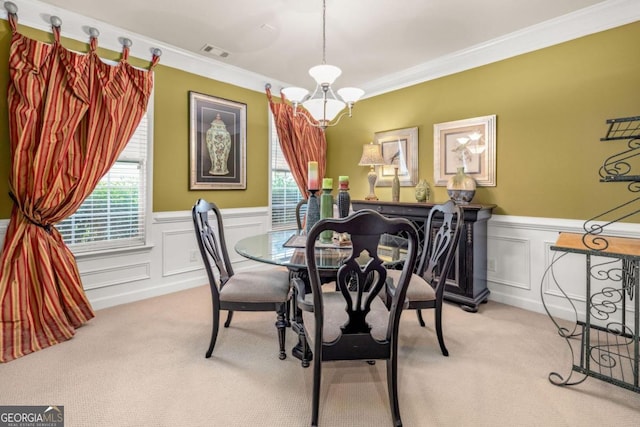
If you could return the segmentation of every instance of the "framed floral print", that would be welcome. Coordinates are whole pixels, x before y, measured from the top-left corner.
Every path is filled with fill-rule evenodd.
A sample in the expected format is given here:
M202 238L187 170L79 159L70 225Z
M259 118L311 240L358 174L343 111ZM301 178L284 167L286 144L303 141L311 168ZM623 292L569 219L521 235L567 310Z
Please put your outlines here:
M478 186L496 186L496 153L495 149L496 139L496 114L479 117L442 123L434 124L434 182L436 186L445 186L450 177L456 174L458 168L463 167L466 174L471 176L475 179Z
M375 185L380 187L391 186L395 173L397 167L400 186L414 186L417 184L418 168L418 127L407 128L382 132L376 132L374 136L374 143L380 144L382 154L385 164L377 167L377 171L378 179Z

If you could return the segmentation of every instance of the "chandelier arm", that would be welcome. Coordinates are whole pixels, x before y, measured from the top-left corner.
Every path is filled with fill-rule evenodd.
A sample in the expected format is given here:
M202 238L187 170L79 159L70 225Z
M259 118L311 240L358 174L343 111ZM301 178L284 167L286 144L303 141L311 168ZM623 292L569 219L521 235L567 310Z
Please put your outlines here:
M295 109L294 110L294 117L296 117L300 115L304 117L308 124L314 127L318 127L323 129L326 127L324 127L317 121L312 121L309 117L309 113L305 110L300 111Z
M330 122L327 123L324 127L324 128L328 127L332 127L338 124L343 117L347 115L350 117L351 117L351 111L349 108L349 111L345 111L343 112L336 118Z
M324 130L328 127L332 127L337 125L341 120L345 116L352 117L352 106L349 102L347 110L343 111L339 116L330 121L320 120L322 121L312 121L309 117L309 113L305 110L299 112L295 107L293 113L294 117L301 115L305 118L309 125L320 128Z

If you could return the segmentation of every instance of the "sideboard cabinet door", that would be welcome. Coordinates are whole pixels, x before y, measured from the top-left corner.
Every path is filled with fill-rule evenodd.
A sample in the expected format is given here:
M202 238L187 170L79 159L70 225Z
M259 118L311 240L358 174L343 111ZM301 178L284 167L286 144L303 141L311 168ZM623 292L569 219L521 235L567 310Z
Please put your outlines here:
M491 216L494 205L479 205L472 204L462 206L464 213L464 224L460 234L460 240L458 244L455 267L451 271L447 278L444 299L460 304L463 309L472 312L477 312L479 304L488 301L489 292L487 285L487 222ZM426 231L424 227L425 220L434 203L411 203L376 201L368 201L352 200L352 210L373 209L388 217L403 217L412 220L422 238Z

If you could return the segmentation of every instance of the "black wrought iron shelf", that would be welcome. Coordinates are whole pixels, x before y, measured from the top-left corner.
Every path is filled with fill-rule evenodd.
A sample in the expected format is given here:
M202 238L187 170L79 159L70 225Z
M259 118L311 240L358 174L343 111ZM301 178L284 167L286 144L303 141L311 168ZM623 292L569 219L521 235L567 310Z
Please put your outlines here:
M600 179L600 182L640 182L640 175L630 175L620 176L612 175L608 175Z
M626 117L605 120L608 127L605 135L600 141L628 140L626 149L606 158L599 170L600 182L626 182L630 193L640 193L640 175L636 169L640 169L640 116ZM640 197L635 197L585 221L583 226L585 233L583 240L585 245L594 250L602 250L608 247L607 238L601 235L607 226L614 223L628 218L640 213Z
M605 137L601 138L601 141L621 140L632 139L640 137L640 116L635 116L631 117L609 119L605 121L609 126Z
M559 324L550 312L545 300L545 292L540 292L544 308L557 328L559 334L568 344L573 360L571 371L567 376L553 371L549 376L549 380L556 385L563 386L580 384L589 376L640 393L640 239L616 237L609 237L609 246L605 249L598 251L589 248L584 242L582 234L562 232L551 249L556 253L543 278L552 281L570 303L575 319L573 326L568 327L566 323ZM553 266L568 253L585 255L585 285L584 314L580 314L557 278ZM572 374L577 372L585 376L576 379Z
M573 327L561 326L550 312L545 300L544 286L541 285L541 299L547 313L570 348L573 361L571 372L567 377L553 371L548 378L555 385L577 385L590 376L640 394L640 239L604 235L605 227L640 213L640 194L584 222L583 226L585 233L560 233L557 242L551 249L555 254L542 279L552 280L571 306L576 320ZM607 120L608 129L601 141L627 140L627 148L607 158L599 170L600 182L625 182L630 193L640 193L640 116L634 116ZM568 253L585 255L585 313L579 316L576 306L557 280L553 270L556 263ZM575 379L571 376L575 372L583 374L582 378Z

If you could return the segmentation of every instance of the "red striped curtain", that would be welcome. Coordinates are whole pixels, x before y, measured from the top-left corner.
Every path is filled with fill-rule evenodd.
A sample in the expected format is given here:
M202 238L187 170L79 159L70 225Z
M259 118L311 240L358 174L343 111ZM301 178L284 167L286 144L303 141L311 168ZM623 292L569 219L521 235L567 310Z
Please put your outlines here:
M129 50L124 48L121 61L114 67L103 63L96 53L97 39L91 38L89 53L83 54L73 53L60 45L60 28L53 27L55 43L49 44L27 38L17 32L17 16L10 13L9 20L12 31L9 62L10 81L8 90L9 128L12 166L9 178L10 191L14 204L0 259L0 362L6 362L71 338L77 328L95 316L83 289L74 256L62 239L54 224L74 213L113 164L134 132L146 109L153 82L152 72L135 69L127 61ZM159 57L153 56L151 68L158 62Z
M269 87L266 91L272 113L275 121L281 148L295 180L302 195L307 199L307 183L308 161L318 161L318 170L320 178L324 177L326 166L326 142L325 135L322 129L311 125L303 115L308 113L303 110L298 110L296 118L293 114L293 107L284 101L284 95L281 95L282 101L278 103L274 102Z

